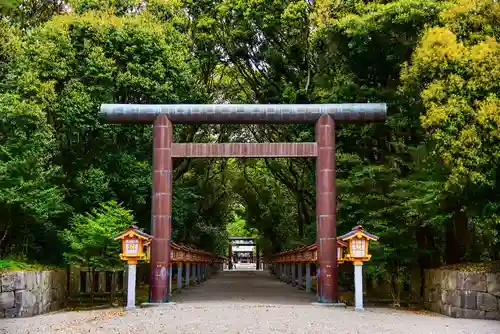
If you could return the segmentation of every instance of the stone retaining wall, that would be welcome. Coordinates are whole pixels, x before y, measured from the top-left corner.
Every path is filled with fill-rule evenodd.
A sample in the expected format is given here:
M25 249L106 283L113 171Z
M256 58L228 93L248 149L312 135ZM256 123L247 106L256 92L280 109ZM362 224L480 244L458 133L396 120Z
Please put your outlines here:
M452 317L459 318L472 318L481 319L500 320L500 273L483 273L465 272L439 269L425 270L424 304L426 309Z
M67 295L66 289L67 285L66 272L62 270L54 271L26 272L6 272L0 273L0 318L21 317L26 317L46 313L52 311L58 310L64 307Z

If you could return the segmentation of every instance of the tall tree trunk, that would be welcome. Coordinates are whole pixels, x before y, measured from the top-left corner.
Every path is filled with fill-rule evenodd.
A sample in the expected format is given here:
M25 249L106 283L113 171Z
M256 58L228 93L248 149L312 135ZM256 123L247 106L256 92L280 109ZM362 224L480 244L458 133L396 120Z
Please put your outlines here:
M452 220L448 220L445 224L445 263L448 264L454 264L459 262L460 258L457 251L455 247L456 246L455 239L454 227L454 223Z
M466 212L460 209L458 209L455 216L455 235L457 247L458 252L461 260L466 256L469 248L470 242L470 235L468 227L468 218Z
M416 231L416 235L417 247L420 250L418 254L418 258L420 279L420 285L419 289L420 299L424 298L424 293L425 279L424 270L437 267L441 264L440 259L439 252L435 244L435 240L434 233L433 229L429 226L419 226Z
M393 298L393 306L396 307L400 307L400 299L402 283L401 276L401 269L400 265L397 262L393 264L393 267L391 271L391 280L390 278L391 286L391 294Z
M297 203L297 209L298 213L297 217L298 237L301 238L303 237L304 233L304 217L305 213L303 213L303 207L301 203L301 199L300 196L296 199Z
M424 273L425 269L429 268L429 257L426 253L426 244L425 231L423 227L419 227L416 231L416 235L417 247L419 251L418 255L419 271L420 278L419 295L423 301L424 295L425 277Z
M467 252L467 247L469 235L468 230L468 218L465 212L460 209L462 208L456 208L455 211L454 218L446 223L445 229L446 237L446 254L445 258L446 264L455 264L460 262L465 256Z

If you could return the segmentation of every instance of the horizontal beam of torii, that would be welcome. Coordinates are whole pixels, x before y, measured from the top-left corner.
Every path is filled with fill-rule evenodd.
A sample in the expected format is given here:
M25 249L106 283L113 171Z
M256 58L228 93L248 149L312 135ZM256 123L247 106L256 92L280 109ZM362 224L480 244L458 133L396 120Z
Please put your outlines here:
M386 103L372 103L358 104L353 104L286 104L282 105L262 104L182 104L158 105L102 104L100 114L110 123L152 123L161 115L167 116L172 123L195 124L225 124L293 124L315 124L322 115L329 115L335 122L352 123L363 123L384 122L386 115Z
M319 273L318 299L322 303L338 303L338 295L336 245L335 125L335 123L367 123L382 122L386 119L387 107L385 103L351 103L349 104L300 104L286 105L254 104L250 105L232 104L189 105L185 104L156 105L102 104L100 114L108 123L138 123L153 124L153 157L152 233L154 237L151 249L151 302L159 303L168 301L169 290L170 247L172 227L172 171L174 158L259 157L316 157L316 214ZM189 124L315 124L315 143L310 143L173 143L173 127L174 123ZM257 256L257 269L260 264ZM228 248L230 255L232 246Z
M230 244L237 247L240 246L256 246L256 238L254 237L230 237Z

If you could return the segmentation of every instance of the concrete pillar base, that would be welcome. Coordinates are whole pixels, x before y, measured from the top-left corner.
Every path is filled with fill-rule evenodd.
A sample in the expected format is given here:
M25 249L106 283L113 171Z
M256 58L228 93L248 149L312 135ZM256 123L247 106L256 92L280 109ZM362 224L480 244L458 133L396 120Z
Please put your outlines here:
M331 307L339 307L346 308L346 304L344 303L338 303L340 302L334 303L326 303L312 302L314 303L310 303L314 306Z
M174 302L155 303L154 303L146 302L141 304L141 308L159 307L167 307L176 305L176 303Z

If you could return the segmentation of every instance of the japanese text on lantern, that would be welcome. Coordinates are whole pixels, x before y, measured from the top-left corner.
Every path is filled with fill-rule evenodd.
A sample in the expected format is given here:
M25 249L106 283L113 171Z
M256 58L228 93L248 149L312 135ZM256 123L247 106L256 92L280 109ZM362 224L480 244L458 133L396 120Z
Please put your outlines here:
M129 239L124 242L126 242L125 253L126 256L136 256L138 255L139 245L139 240L135 239Z

